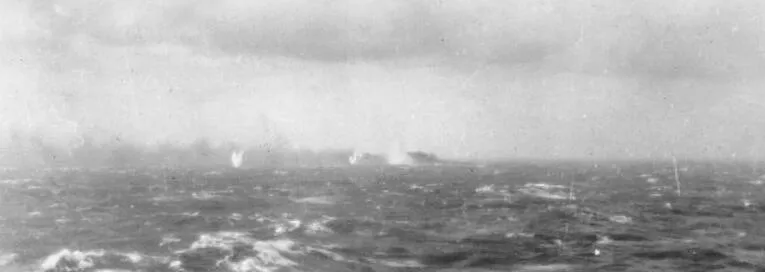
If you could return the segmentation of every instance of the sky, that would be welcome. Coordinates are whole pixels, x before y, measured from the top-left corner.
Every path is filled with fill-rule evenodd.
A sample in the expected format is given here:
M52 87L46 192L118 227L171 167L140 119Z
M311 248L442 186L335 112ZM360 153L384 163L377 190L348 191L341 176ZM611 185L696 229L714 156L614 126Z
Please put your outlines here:
M408 150L421 150L452 158L666 158L673 155L691 158L759 157L765 143L765 78L765 3L757 0L513 0L218 0L131 0L0 0L0 111L0 147L10 145L10 130L41 136L47 144L75 148L86 134L105 144L124 141L149 148L160 143L186 144L200 138L249 146L268 144L281 136L297 147L314 149L347 148L382 153L396 145Z

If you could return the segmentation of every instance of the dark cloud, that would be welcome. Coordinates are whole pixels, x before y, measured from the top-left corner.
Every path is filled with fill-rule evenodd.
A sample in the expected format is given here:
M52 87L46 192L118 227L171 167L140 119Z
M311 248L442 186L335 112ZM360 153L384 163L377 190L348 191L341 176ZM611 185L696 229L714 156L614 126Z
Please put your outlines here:
M199 1L169 1L160 5L145 1L125 3L118 1L72 1L58 2L36 2L35 9L38 22L53 32L55 40L65 40L76 34L88 35L106 44L121 46L143 45L161 42L171 42L218 50L231 54L279 55L291 57L327 61L344 61L350 59L380 59L401 58L438 52L443 43L438 26L433 23L427 7L419 2L397 1L393 3L370 3L370 5L384 5L382 17L371 12L369 18L352 10L350 1L324 1L319 4L308 1L301 3L285 3L251 4L239 1L224 1L215 5ZM362 7L354 7L366 13L373 11Z
M762 55L764 48L760 45L758 40L762 37L764 32L760 29L755 29L752 21L742 20L737 16L742 16L741 12L730 11L719 15L712 14L687 22L669 23L659 24L655 22L649 22L647 27L640 35L638 50L628 58L627 71L643 76L660 79L694 78L716 80L728 80L738 75L750 75L762 71L765 67Z
M759 40L764 31L756 12L765 11L756 1L737 1L736 5L723 1L697 1L702 8L691 9L692 4L663 4L657 1L646 2L587 0L567 2L507 1L353 1L349 0L293 1L164 1L160 4L149 1L111 1L69 0L65 1L36 1L34 5L38 20L50 30L57 39L65 39L77 34L89 35L103 43L125 46L169 42L216 50L233 55L275 55L330 62L353 60L385 60L418 57L448 58L457 63L475 63L479 65L522 66L600 74L606 71L654 79L675 78L727 78L764 67Z
M226 21L218 22L208 30L209 44L231 54L275 54L293 57L326 61L367 60L375 60L414 57L442 52L444 43L442 31L434 22L432 13L424 5L416 2L393 1L390 7L378 11L383 15L365 19L364 14L354 14L353 8L342 5L340 1L335 1L327 7L317 7L314 14L280 12L276 15L252 16L243 21Z
M3 114L21 125L33 118L41 125L68 124L65 119L75 120L66 129L73 135L91 123L136 142L190 141L203 137L219 140L262 138L262 124L245 117L264 114L275 118L293 141L314 146L348 146L376 149L402 137L418 148L447 150L455 154L468 151L496 154L586 154L588 148L607 155L620 154L622 148L662 152L678 139L688 139L681 148L727 140L765 108L761 103L744 106L744 100L762 101L760 76L763 72L763 4L755 0L612 1L608 0L537 1L465 0L434 1L402 0L291 0L269 1L223 0L116 1L110 0L11 1L26 19L20 28L3 27L3 46L16 49L0 53L5 60L23 56L26 62L0 63L0 69L11 75L0 78L4 90L29 89L24 101L33 107L4 98ZM18 18L0 10L0 23L15 24ZM45 134L58 136L60 128L49 128ZM709 129L714 125L725 125L720 131Z

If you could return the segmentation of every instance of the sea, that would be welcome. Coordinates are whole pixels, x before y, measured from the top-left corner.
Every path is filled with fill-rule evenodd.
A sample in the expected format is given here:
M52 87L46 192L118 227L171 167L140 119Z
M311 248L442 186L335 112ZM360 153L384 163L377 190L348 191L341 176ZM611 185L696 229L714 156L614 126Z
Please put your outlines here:
M670 163L632 162L596 163L543 161L441 166L406 166L372 165L335 167L234 169L136 168L97 168L3 169L0 173L0 271L97 271L106 272L167 271L266 272L289 271L443 271L765 271L765 176L758 169L728 162Z

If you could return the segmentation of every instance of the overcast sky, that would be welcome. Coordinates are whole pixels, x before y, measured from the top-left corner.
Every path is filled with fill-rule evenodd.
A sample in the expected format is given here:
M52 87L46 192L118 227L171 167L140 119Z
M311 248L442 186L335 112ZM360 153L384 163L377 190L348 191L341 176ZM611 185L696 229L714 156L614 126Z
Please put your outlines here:
M355 148L368 151L384 151L397 141L406 148L435 152L446 157L494 158L498 157L661 158L673 153L688 157L757 156L765 141L765 2L756 0L511 0L217 0L152 0L0 0L0 130L14 129L43 135L47 142L67 146L76 145L79 135L90 134L105 142L115 137L145 146L160 142L186 143L200 138L254 145L269 141L267 126L304 148ZM8 145L8 133L1 133L0 145Z

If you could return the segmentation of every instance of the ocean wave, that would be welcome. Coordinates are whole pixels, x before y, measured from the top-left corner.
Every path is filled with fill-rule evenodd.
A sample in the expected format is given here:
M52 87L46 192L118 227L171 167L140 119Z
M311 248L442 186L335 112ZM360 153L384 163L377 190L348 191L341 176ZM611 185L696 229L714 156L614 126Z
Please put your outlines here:
M62 250L49 255L42 260L39 265L39 269L33 270L41 272L76 271L121 271L138 268L143 269L161 266L169 262L169 258L144 255L138 252L124 252L104 250L103 249L82 251L70 249L60 249Z

